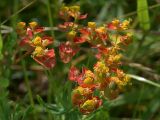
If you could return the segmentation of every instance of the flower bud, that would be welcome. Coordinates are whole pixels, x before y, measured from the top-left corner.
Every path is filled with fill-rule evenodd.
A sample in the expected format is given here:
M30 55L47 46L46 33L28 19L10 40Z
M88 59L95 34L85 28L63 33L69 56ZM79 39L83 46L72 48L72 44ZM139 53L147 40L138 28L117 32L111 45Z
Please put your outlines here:
M98 33L105 33L106 32L106 28L104 27L98 27L95 31Z
M96 27L96 23L94 22L88 22L88 27L93 29L94 28Z
M121 22L117 19L116 19L112 21L112 24L116 26L118 26L120 23Z
M61 9L61 11L65 12L69 10L69 7L65 6L64 5Z
M44 54L44 49L42 47L38 46L37 46L34 51L33 54L34 56L39 57L43 56Z
M34 21L32 22L30 22L29 25L31 28L31 29L35 29L38 25L38 23Z
M33 44L36 46L41 46L42 42L42 41L41 37L38 36L34 38L36 39L33 40Z
M68 31L67 38L69 40L73 40L76 35L76 32L74 31L70 31L69 33Z
M22 29L26 27L26 23L24 22L19 22L17 25L18 30L19 29Z
M86 78L85 78L83 82L85 83L83 84L93 84L93 78L88 77Z
M80 6L71 6L70 9L75 12L81 11L80 10Z

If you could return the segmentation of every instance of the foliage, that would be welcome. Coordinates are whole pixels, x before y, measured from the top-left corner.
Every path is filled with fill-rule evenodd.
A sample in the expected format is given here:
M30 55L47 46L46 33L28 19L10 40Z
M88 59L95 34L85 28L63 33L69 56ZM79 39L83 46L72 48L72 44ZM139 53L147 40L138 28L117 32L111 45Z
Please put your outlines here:
M160 79L160 51L159 47L160 43L159 39L160 25L159 18L160 4L159 0L136 0L113 0L57 0L53 1L47 0L46 1L40 0L15 0L11 1L7 0L2 0L0 6L1 11L0 18L0 28L1 32L0 37L0 114L0 120L26 120L30 119L39 120L108 120L132 119L159 120L160 116L160 97L159 93ZM104 95L97 90L94 91L94 96L100 96L95 100L103 99L103 105L99 104L90 114L84 115L80 112L77 106L73 105L72 100L73 91L77 88L78 83L76 82L69 81L68 74L71 67L75 66L78 68L87 67L88 70L94 71L94 64L98 61L94 56L96 52L96 48L90 48L90 44L86 42L80 45L79 43L74 48L73 53L69 53L70 57L66 56L69 54L64 50L65 46L69 49L73 49L66 41L74 35L73 30L66 39L66 36L69 32L64 31L60 32L57 25L63 22L59 16L60 8L66 5L68 6L77 5L81 7L81 12L88 14L86 19L74 22L82 27L88 27L88 21L92 21L95 23L89 23L92 27L96 22L96 27L101 26L105 23L113 23L110 21L117 19L121 21L132 19L131 24L131 29L125 31L133 34L133 38L132 43L128 46L123 48L125 52L119 51L123 56L121 61L123 65L118 67L126 72L131 78L132 85L127 86L118 95L116 99L110 100L106 99ZM25 36L18 36L16 25L23 20L27 24L24 30L33 27L36 23L40 23L34 29L41 30L26 37L30 40L34 38L36 44L28 44L33 47L28 49L25 45L20 47L19 43L23 38ZM49 55L51 61L56 60L54 64L48 67L46 65L39 57L44 55ZM46 50L52 50L52 55L42 53ZM80 14L79 18L85 18L87 15ZM77 48L81 48L81 51L74 53ZM78 36L82 35L79 31L75 31ZM61 24L60 28L64 28L66 24ZM42 49L37 48L36 50L31 48L35 48L40 46ZM73 18L67 18L66 20L70 19L72 23ZM27 34L30 32L35 32L30 29ZM44 41L51 43L46 45ZM32 21L37 21L33 25ZM40 40L44 44L39 44ZM37 29L38 27L45 29ZM36 60L39 64L33 61ZM73 16L74 18L74 14L69 14ZM58 48L59 44L62 46ZM61 51L59 56L59 50ZM63 11L61 15L65 12Z

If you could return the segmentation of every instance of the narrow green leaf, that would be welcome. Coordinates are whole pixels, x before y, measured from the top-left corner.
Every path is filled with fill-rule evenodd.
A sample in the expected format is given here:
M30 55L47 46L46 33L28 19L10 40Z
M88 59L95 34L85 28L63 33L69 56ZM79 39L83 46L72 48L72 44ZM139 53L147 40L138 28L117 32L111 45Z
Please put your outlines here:
M148 5L147 0L137 0L137 10L138 18L140 25L141 28L146 31L150 29L150 22Z
M42 98L38 95L36 96L37 98L37 100L41 106L45 106L43 105L45 104Z
M31 106L27 107L27 108L24 112L22 120L25 120L29 114L33 111L33 107Z
M136 80L147 83L148 84L155 86L160 88L160 84L154 82L145 78L138 76L129 74L130 77Z
M2 50L3 46L3 43L1 33L0 34L0 60L4 59L3 58Z

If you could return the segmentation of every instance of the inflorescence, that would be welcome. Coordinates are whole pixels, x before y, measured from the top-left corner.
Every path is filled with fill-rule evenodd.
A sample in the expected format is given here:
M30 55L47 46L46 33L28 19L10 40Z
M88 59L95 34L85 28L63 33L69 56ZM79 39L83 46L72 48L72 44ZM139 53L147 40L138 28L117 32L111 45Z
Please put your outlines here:
M78 21L82 20L87 18L87 14L81 14L79 6L64 6L60 9L59 16L64 20L63 24L58 25L59 30L66 32L66 42L61 42L59 46L59 55L63 63L67 63L71 61L72 57L76 55L77 52L81 49L80 45L84 43L89 43L91 49L96 49L96 53L95 58L96 56L97 61L93 67L93 70L89 70L88 68L84 67L80 71L76 66L71 66L69 73L69 80L76 82L78 86L72 90L72 99L73 105L77 106L83 114L88 114L94 111L99 108L102 104L103 98L112 99L116 98L118 95L129 82L129 78L123 71L120 67L122 63L121 62L123 48L128 45L131 41L132 35L125 30L129 29L130 20L119 21L119 19L115 19L108 23L99 26L94 22L88 22L86 26L79 24ZM46 47L54 42L52 37L45 36L42 34L44 31L44 27L40 27L36 22L30 22L28 27L25 22L19 22L17 28L17 32L21 38L20 45L26 48L26 50L31 51L31 55L33 59L42 65L48 68L53 68L55 65L55 56L54 49L49 49Z

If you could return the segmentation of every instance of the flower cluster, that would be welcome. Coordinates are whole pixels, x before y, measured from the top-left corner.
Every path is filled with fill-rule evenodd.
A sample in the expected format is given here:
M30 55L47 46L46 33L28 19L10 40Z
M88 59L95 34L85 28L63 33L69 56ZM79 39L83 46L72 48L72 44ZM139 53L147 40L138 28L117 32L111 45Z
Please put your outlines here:
M69 80L76 82L78 86L72 90L72 101L74 105L78 107L80 111L84 114L88 114L94 111L99 108L102 104L103 98L112 99L116 98L119 94L129 82L129 78L123 71L120 67L122 65L121 61L123 48L128 45L131 41L131 34L125 31L129 29L130 20L126 20L122 21L116 19L110 22L99 26L94 22L88 22L86 26L78 24L78 21L86 18L87 14L82 15L80 11L80 6L72 6L68 7L64 5L60 10L59 15L64 21L64 23L58 25L58 29L66 33L66 41L60 43L59 47L59 55L63 63L67 63L71 61L71 60L76 54L80 49L80 45L87 42L91 49L95 49L96 53L95 54L97 61L91 71L87 68L83 67L81 71L77 68L75 66L71 66L69 73ZM25 22L20 22L17 26L17 32L21 40L19 44L31 53L33 59L39 63L47 68L51 68L55 66L55 56L54 49L48 49L47 46L53 43L53 38L48 36L44 36L43 31L44 33L44 27L40 27L37 22L31 22L27 27Z
M81 15L80 10L80 6L73 6L67 7L69 6L64 6L62 7L61 8L59 14L61 18L65 20L66 21L68 21L72 19L73 17L74 19L75 20L85 19L87 16L87 14Z
M25 22L19 22L17 25L17 32L20 38L21 39L19 44L23 47L30 53L31 53L32 58L37 62L47 68L51 68L55 66L55 56L54 49L48 49L47 46L53 43L53 38L48 36L44 36L42 33L44 32L44 27L40 27L37 22L30 22L28 26L27 27Z
M62 62L66 63L70 62L70 61L75 54L79 51L78 43L76 42L78 30L79 28L79 26L77 22L79 20L85 19L87 16L87 14L83 15L81 15L80 11L80 7L78 6L74 6L66 7L68 6L63 6L60 10L59 14L61 18L65 21L64 23L59 25L59 29L66 32L66 37L67 41L66 42L62 42L59 46L59 51L60 57L62 61ZM73 22L70 21L73 20Z
M72 82L73 81L77 82L79 86L74 89L72 93L72 101L75 106L79 107L80 111L84 114L87 114L95 110L101 106L102 102L102 101L99 97L94 95L94 92L97 86L94 82L94 80L95 76L93 72L85 68L82 69L82 72L81 72L75 67L71 67L70 71L69 72L69 78Z
M69 62L79 49L79 45L85 42L89 43L92 48L97 50L97 54L95 56L97 59L97 61L93 67L93 71L86 68L82 68L82 71L73 66L70 68L69 75L69 79L74 82L78 83L78 87L75 88L72 93L72 100L74 105L78 107L80 111L84 114L88 114L92 112L98 108L102 105L102 99L95 94L95 91L99 91L99 96L101 96L100 93L104 93L103 94L102 98L113 99L123 90L124 86L129 83L129 78L120 68L121 62L120 60L122 56L121 52L123 47L128 45L131 41L131 34L126 32L127 29L129 29L130 20L125 20L121 22L120 20L116 19L108 23L104 24L98 27L95 22L88 22L87 26L80 25L76 22L80 15L79 8L75 10L71 10L74 14L70 15L70 7L63 7L62 10L64 12L60 12L61 18L67 21L64 24L58 25L61 30L67 31L66 37L68 42L60 44L60 55L63 62L65 63ZM76 21L70 22L70 17L73 17Z

